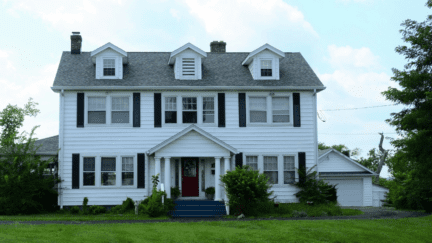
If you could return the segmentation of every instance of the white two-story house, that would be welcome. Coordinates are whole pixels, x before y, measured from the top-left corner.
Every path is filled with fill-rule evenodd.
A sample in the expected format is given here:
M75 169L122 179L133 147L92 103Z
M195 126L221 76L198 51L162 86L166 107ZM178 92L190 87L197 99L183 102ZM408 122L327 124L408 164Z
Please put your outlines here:
M326 89L301 54L297 52L283 52L267 43L250 52L226 52L226 42L210 42L210 52L206 52L191 43L186 44L171 52L128 52L110 42L90 52L81 51L82 36L76 31L71 37L71 51L63 52L52 90L59 93L60 102L59 155L59 175L63 180L59 197L59 206L81 205L84 197L88 197L90 205L118 205L128 197L138 201L144 199L152 193L152 175L160 174L158 188L163 183L169 199L171 195L170 187L178 186L181 192L180 199L205 199L205 188L215 187L215 200L227 199L219 177L237 166L248 165L269 177L276 202L298 202L295 194L298 190L292 183L300 179L295 168L310 168L315 165L321 176L341 182L350 181L349 186L339 188L352 192L345 195L338 191L339 196L348 198L347 204L372 206L371 177L374 173L333 151L326 151L321 163L317 146L317 93Z

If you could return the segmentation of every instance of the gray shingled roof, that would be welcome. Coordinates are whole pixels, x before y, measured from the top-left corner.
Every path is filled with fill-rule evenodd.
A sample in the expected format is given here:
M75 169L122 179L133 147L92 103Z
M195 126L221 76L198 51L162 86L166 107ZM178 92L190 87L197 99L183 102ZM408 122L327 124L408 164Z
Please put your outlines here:
M59 136L57 135L55 136L54 136L42 139L35 141L34 146L36 147L40 145L43 145L37 150L36 154L51 154L55 155L57 152L59 144Z
M128 65L125 71L123 79L95 79L95 66L92 62L89 52L83 52L80 54L72 54L69 52L63 52L57 73L54 81L53 86L186 86L266 86L270 86L325 87L300 53L286 53L286 57L280 59L280 80L253 80L248 67L241 64L249 53L245 52L221 53L214 53L208 52L206 58L203 58L202 71L202 80L176 80L174 74L173 66L168 64L170 52L128 52Z

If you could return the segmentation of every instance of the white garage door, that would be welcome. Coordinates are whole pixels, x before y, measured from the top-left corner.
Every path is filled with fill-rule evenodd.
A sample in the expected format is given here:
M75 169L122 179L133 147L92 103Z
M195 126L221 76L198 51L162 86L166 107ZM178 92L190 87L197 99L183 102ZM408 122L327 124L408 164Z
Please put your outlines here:
M336 187L337 189L337 194L338 198L337 199L341 206L363 206L363 183L362 179L351 179L353 180L346 179L342 180L330 179L325 179L326 182L333 185L338 184Z

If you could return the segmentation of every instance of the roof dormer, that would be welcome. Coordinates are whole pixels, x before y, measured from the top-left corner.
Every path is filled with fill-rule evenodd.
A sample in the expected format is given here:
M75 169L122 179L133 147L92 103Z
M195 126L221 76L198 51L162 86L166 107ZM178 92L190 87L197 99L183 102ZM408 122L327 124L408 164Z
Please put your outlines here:
M92 61L96 66L96 79L123 79L123 64L127 64L127 54L125 51L110 43L104 45L91 52Z
M177 49L171 53L170 58L168 64L170 65L174 65L175 79L194 80L202 79L202 58L207 57L207 53L190 43L188 43L183 46Z
M279 50L268 44L265 44L257 49L250 53L243 62L242 65L247 65L254 80L279 80L280 75L279 72L279 59L285 57L285 53Z

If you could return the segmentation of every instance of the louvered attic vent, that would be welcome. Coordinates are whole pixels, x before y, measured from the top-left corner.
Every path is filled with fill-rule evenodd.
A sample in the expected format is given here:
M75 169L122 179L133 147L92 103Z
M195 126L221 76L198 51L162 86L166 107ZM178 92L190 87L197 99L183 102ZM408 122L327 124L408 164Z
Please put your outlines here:
M185 76L195 76L195 59L193 58L182 58L182 75Z

